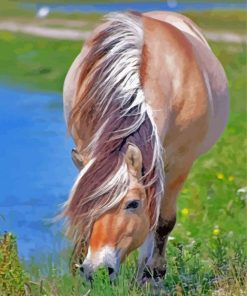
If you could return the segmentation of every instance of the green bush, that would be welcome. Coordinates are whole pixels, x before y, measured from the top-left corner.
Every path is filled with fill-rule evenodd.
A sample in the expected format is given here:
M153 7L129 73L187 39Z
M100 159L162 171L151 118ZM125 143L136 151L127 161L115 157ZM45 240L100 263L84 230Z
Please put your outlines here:
M11 233L6 233L0 237L0 295L5 296L20 296L25 295L25 283L27 282L28 278L21 265L19 260L17 246L16 239Z

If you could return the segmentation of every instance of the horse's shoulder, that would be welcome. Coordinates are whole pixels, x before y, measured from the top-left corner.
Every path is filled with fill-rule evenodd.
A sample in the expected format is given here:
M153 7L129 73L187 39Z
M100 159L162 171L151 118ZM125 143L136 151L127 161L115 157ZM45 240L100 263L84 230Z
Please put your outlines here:
M159 130L168 129L167 123L179 125L183 130L190 126L192 121L197 121L203 117L206 119L208 110L208 100L202 73L202 66L198 61L195 50L190 42L182 31L168 23L148 17L144 17L145 42L148 54L147 55L148 58L144 61L147 69L144 84L144 90L146 98L153 110L162 110L155 112L156 123ZM170 120L171 117L176 121ZM152 89L156 90L155 94ZM164 134L161 130L160 134Z
M180 56L182 51L184 55L191 56L192 50L191 52L192 45L187 39L182 31L171 23L165 21L161 18L155 17L151 15L143 15L143 24L145 43L152 43L152 49L154 50L161 51L165 54L173 53L173 56L170 56L170 58L174 58L177 54L178 51Z
M144 16L164 22L167 24L171 25L180 31L191 36L195 38L201 42L209 48L209 46L199 27L190 19L187 17L181 14L173 12L165 11L154 11L146 13L145 12Z

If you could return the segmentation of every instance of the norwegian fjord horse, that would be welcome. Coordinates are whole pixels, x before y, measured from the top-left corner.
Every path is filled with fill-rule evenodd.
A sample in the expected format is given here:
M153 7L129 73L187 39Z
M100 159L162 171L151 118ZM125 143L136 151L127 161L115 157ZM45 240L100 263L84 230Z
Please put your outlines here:
M138 266L138 277L141 281L151 276L158 280L164 276L166 270L165 249L168 236L176 222L176 200L184 182L195 160L212 146L220 136L226 124L228 115L228 87L224 71L199 29L192 21L181 15L168 12L153 12L142 14L131 12L109 15L104 23L95 30L72 65L67 75L64 86L64 110L67 123L77 148L71 154L80 172L63 209L63 214L67 219L67 233L74 240L76 253L80 254L82 240L86 243L86 257L80 268L88 280L99 266L107 266L111 280L115 277L122 262L131 251L140 247Z

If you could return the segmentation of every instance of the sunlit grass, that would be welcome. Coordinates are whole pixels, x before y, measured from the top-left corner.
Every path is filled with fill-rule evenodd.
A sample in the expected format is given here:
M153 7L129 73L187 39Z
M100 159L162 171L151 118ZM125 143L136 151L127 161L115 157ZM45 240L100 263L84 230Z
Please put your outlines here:
M5 45L0 47L0 79L8 83L20 83L29 87L44 90L62 90L62 87L65 76L73 60L80 51L82 46L82 42L59 41L18 34L18 35L8 32L0 32L0 43Z
M186 243L182 241L170 241L168 249L168 271L164 285L165 291L171 295L236 295L243 295L246 288L246 284L247 276L246 272L247 268L246 238L241 240L231 239L223 234L211 235L206 242L199 237L196 239ZM53 262L45 259L41 265L34 262L26 263L25 272L21 269L17 260L16 265L12 264L7 273L15 278L16 284L10 276L5 276L1 278L3 288L8 287L8 290L2 289L1 295L5 296L9 295L7 291L12 291L10 296L29 295L35 296L42 295L64 296L73 295L75 296L88 295L96 296L101 295L137 295L152 295L153 290L149 285L142 287L138 286L136 282L136 253L130 256L122 266L117 280L111 285L105 270L99 270L94 277L94 281L92 286L84 281L78 274L74 277L63 267L64 260L69 260L65 257L61 257L60 261ZM12 253L9 257L13 257Z
M226 32L228 31L236 33L246 34L247 24L246 20L247 20L247 10L224 10L226 11L218 10L212 10L210 11L196 11L186 12L185 14L192 19L202 28L208 31L221 31Z

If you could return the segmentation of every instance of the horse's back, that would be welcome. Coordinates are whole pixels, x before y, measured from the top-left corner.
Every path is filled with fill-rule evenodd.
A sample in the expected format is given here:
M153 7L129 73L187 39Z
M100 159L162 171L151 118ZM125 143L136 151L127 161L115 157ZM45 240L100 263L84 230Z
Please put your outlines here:
M211 50L208 44L196 25L189 19L181 15L168 12L150 12L144 16L145 43L148 59L144 62L146 63L145 90L147 99L153 107L160 135L164 138L165 144L169 154L169 150L173 153L178 150L189 151L193 154L192 158L208 150L216 141L224 129L227 121L228 111L228 91L227 82L223 68Z
M223 130L226 123L228 111L228 100L227 83L223 69L211 50L197 26L190 20L182 15L168 12L151 12L143 15L144 43L141 70L140 68L142 84L147 102L151 105L160 136L165 141L167 156L178 149L193 151L193 157L208 150L217 139ZM100 30L108 25L106 23L96 28L68 72L64 85L64 113L67 120L73 104L77 87L79 68L86 56L90 45L90 41ZM76 143L81 139L75 139Z

